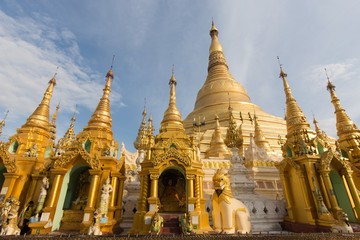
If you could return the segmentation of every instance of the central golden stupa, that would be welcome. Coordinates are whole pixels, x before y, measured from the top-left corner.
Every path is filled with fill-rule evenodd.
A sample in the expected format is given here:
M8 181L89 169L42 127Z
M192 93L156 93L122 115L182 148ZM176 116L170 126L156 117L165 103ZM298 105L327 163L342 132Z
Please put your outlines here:
M263 111L260 107L253 103L243 86L232 77L224 55L223 50L218 38L218 31L213 22L212 27L210 31L211 41L209 52L208 74L204 84L198 92L193 112L189 113L184 122L184 126L188 134L196 134L199 142L200 151L203 156L209 147L212 135L214 131L216 123L215 118L216 114L219 118L221 130L224 135L229 124L229 106L231 106L231 111L234 118L238 125L242 124L242 128L244 140L244 148L248 146L250 141L250 133L254 133L254 115L256 114L257 120L262 130L264 136L269 143L272 150L281 154L281 150L278 141L279 135L284 138L286 134L286 127L285 122L282 118L271 115ZM197 126L202 125L198 127L194 133L194 125ZM206 119L204 125L201 119Z

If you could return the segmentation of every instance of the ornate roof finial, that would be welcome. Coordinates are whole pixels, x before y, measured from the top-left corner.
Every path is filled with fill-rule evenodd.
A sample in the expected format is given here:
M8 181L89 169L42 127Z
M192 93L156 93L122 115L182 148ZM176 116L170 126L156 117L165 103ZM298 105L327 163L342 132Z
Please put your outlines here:
M74 113L73 113L69 127L63 137L59 139L58 144L57 142L56 148L55 155L58 156L62 155L65 151L66 148L70 146L73 141L75 140L75 136L74 127L76 119L76 112L77 106L76 104Z
M219 122L219 118L216 114L215 117L216 125L214 133L213 132L210 144L210 148L206 151L206 157L223 157L227 154L230 154L230 152L226 145L225 145L223 137L222 139L221 131Z
M280 67L280 78L282 78L283 82L284 90L286 98L286 117L287 133L290 137L294 132L299 131L303 129L309 129L310 127L309 123L307 121L305 116L293 96L290 88L286 78L288 76L287 75L283 69L283 68L279 61ZM279 56L278 59L279 60Z
M210 30L211 42L211 44L209 50L210 55L209 58L209 63L208 70L212 67L216 65L221 64L226 66L226 68L228 68L225 57L224 56L222 47L218 39L218 31L213 21L212 22L212 26Z
M262 131L258 122L258 118L254 112L254 115L253 120L255 124L254 137L254 141L257 146L261 148L263 148L268 152L272 151L272 150L269 143L266 139Z
M56 107L56 109L53 114L50 125L51 138L53 141L55 145L56 133L56 121L58 113L60 106L60 100Z
M174 67L172 67L172 73L171 77L169 81L170 88L170 92L169 105L167 109L164 114L163 121L162 119L160 131L163 131L166 126L170 123L178 125L180 129L184 130L183 125L182 118L178 109L177 110L176 101L176 89L175 91L176 83L176 79L173 70L174 72Z
M360 158L360 148L359 144L360 136L360 131L350 118L342 107L338 98L335 93L335 87L330 80L326 72L328 82L327 89L330 93L331 97L331 101L333 104L335 110L337 135L339 137L338 141L341 148L345 151L352 151L349 155L351 161L359 162Z
M22 127L22 128L27 127L34 127L41 128L45 130L50 132L49 110L50 106L50 101L52 97L54 87L56 84L56 77L59 67L57 67L57 69L54 75L50 80L48 84L49 84L45 92L42 100L38 107L35 110L29 117L26 122Z
M229 124L227 130L226 137L224 141L226 145L230 148L235 148L235 147L239 148L242 144L242 135L239 135L239 130L237 129L237 125L235 120L231 111L229 111ZM239 127L241 130L241 125Z
M88 127L99 127L103 128L104 127L111 131L112 131L112 120L110 110L110 102L111 82L115 76L113 76L112 65L106 76L106 82L105 86L103 90L103 95L98 104L88 123ZM113 59L114 61L114 57L113 55Z
M148 140L146 124L146 99L145 97L144 111L143 109L142 116L142 121L140 126L138 130L138 134L136 139L133 144L134 144L134 146L137 150L144 149L146 148Z

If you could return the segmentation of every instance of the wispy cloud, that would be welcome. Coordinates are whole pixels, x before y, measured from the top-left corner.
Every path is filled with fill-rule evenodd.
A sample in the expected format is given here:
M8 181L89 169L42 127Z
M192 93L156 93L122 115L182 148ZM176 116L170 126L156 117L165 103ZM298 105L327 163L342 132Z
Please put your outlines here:
M50 18L35 13L34 18L24 17L13 18L0 11L0 49L0 63L1 67L0 76L1 85L0 90L0 110L10 109L9 122L19 120L25 121L26 117L34 110L39 103L49 80L59 67L57 78L57 85L54 91L52 106L61 100L61 108L63 112L73 112L76 104L92 111L98 102L102 92L106 72L100 73L89 68L83 58L80 52L76 37L71 31L56 26ZM120 94L114 91L111 96L113 102L118 102L118 106L123 105ZM10 135L14 133L14 129L20 125L4 129L5 134Z

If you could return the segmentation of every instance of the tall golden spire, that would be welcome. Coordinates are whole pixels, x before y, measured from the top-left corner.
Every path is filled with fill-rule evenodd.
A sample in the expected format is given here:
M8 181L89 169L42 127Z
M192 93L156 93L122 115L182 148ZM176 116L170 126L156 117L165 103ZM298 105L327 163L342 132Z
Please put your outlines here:
M294 134L294 132L299 131L306 129L306 130L310 128L310 126L306 119L306 118L296 101L292 94L291 90L288 83L287 78L286 80L287 75L283 69L279 61L280 67L280 78L282 78L283 82L284 90L286 98L286 119L287 131L287 135Z
M242 85L233 78L229 71L228 67L223 51L222 47L218 38L218 34L219 32L215 26L214 22L212 22L212 26L210 30L211 42L209 52L208 75L204 84L198 93L193 112L187 117L187 120L194 118L193 114L205 108L210 109L218 109L222 107L227 101L228 93L231 93L232 99L231 99L234 104L238 104L240 102L251 102L249 97L246 91Z
M167 109L164 113L164 116L162 121L161 124L160 132L164 130L167 126L169 124L173 124L178 125L179 129L184 129L181 115L176 105L176 93L175 88L177 83L174 74L174 66L172 70L172 75L169 81L170 88L170 92L169 105Z
M206 153L206 158L211 157L223 157L228 154L231 154L224 141L224 140L221 135L221 131L219 121L219 117L216 115L215 119L216 123L215 131L214 132L211 139L210 146L210 147Z
M58 113L60 106L60 102L59 102L56 107L56 109L53 114L50 124L50 128L51 138L55 145L56 133L56 121Z
M59 155L61 155L65 150L75 139L75 134L74 127L76 119L76 111L74 111L69 127L63 137L60 139L59 140L56 146L56 153Z
M254 139L255 143L258 147L263 148L268 152L272 151L272 150L261 129L257 119L258 119L255 113L253 119L255 124Z
M141 124L138 130L138 134L136 139L133 144L134 144L134 147L139 150L145 148L147 144L147 137L146 120L146 106L144 106L144 109L142 113L142 119Z
M360 138L360 131L350 118L342 107L338 98L335 93L335 86L330 80L326 72L328 82L327 89L330 93L331 97L331 102L333 103L335 110L337 135L339 138L338 143L339 141L340 148L346 151L351 151L350 155L351 159L349 160L357 162L360 161L360 144L359 146Z
M53 77L49 82L49 84L45 92L42 100L38 107L35 110L29 117L26 122L22 127L22 128L31 127L36 127L41 128L47 131L50 131L49 112L49 107L53 92L54 87L56 84L56 78L57 73L55 73Z
M112 120L110 110L110 102L111 82L115 76L113 76L112 65L106 76L106 82L105 86L103 90L103 95L98 104L96 109L92 115L88 123L88 127L92 128L93 127L98 127L105 128L109 131L112 131Z
M331 97L331 101L333 104L335 109L336 121L337 134L339 138L341 138L348 134L353 133L360 133L356 125L355 125L342 107L339 98L336 96L335 91L335 87L328 77L327 73L326 72L328 82L327 86L327 90L330 92Z
M152 117L150 116L148 120L147 131L147 135L148 141L147 139L148 145L149 148L153 147L154 143L154 130L152 122Z

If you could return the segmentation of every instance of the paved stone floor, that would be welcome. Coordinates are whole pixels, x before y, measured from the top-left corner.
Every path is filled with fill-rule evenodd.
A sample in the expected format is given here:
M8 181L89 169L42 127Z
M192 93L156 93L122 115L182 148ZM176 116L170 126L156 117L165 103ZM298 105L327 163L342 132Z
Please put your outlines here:
M59 239L63 240L70 239L80 239L78 240L93 239L105 240L109 239L130 240L149 239L147 240L156 239L183 239L188 240L197 239L216 240L220 239L230 240L234 239L247 240L253 240L251 239L260 240L283 240L281 239L290 240L331 240L348 240L360 239L360 233L349 234L341 233L336 234L334 233L274 233L264 234L256 233L258 234L240 235L208 235L210 234L185 236L179 235L162 235L158 236L144 235L117 235L95 236L91 236L75 234L61 234L43 235L13 236L1 236L0 239L9 239L7 238L16 239L39 239L43 240L52 239Z

